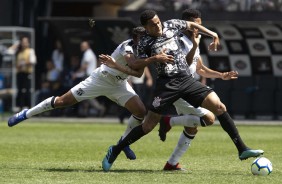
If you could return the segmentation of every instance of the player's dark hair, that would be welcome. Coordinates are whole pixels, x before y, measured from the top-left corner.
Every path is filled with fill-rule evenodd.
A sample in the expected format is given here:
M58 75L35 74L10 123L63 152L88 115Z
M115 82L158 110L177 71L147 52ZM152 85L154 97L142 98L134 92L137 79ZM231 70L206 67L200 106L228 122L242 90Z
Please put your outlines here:
M134 28L133 27L132 34L132 38L135 39L139 36L145 34L145 28L141 26L139 26Z
M201 18L201 12L199 10L195 9L185 9L182 13L182 20L190 21L194 21L194 19L199 18Z
M141 25L144 25L142 26L146 25L148 20L152 19L156 14L157 16L157 13L153 10L147 10L143 11L140 15L140 21Z

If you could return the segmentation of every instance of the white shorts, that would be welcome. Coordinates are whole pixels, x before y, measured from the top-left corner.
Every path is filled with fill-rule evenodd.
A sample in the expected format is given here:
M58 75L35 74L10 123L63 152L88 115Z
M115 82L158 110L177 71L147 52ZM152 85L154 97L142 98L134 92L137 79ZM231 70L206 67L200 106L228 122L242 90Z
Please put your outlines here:
M128 80L122 80L118 79L110 74L106 72L102 72L100 68L97 68L89 77L72 88L71 87L71 91L73 95L78 102L88 99L92 99L97 97L100 96L105 96L111 100L124 107L126 102L132 97L137 95L136 93L127 81Z
M175 106L177 114L180 115L186 115L190 114L195 115L199 117L201 117L205 115L210 111L206 109L201 107L196 108L181 98L179 99L172 104Z

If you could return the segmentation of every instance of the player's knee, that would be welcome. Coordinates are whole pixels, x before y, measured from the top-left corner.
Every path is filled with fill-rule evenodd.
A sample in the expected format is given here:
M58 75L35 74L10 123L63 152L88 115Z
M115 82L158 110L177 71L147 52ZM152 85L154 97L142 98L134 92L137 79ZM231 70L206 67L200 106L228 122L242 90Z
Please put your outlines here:
M221 102L220 101L218 112L219 110L220 115L221 114L226 111L226 106Z
M76 102L70 98L67 98L63 96L59 96L57 97L56 98L54 104L55 107L58 108L70 106L74 104Z
M146 113L146 109L144 105L142 106L141 104L137 109L136 107L136 111L135 109L133 113L132 111L132 114L140 118L141 118L145 117Z
M215 108L216 106L214 114L218 116L219 115L226 111L226 107L220 100L216 105L215 103Z
M211 113L209 113L202 117L207 127L208 126L213 125L215 121L215 115L214 114L210 112Z
M139 115L140 117L144 117L146 114L146 109L144 105L142 105L139 109Z
M189 135L196 135L198 131L197 127L184 127L185 132Z

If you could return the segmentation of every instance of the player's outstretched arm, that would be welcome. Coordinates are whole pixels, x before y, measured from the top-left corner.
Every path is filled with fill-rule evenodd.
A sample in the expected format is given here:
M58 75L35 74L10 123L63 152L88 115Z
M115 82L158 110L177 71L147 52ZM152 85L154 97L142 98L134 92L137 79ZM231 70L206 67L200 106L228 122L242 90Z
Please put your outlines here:
M207 35L213 38L213 42L209 45L209 50L213 51L217 51L220 44L220 41L218 36L217 33L214 32L210 30L205 27L198 24L194 22L186 21L187 23L187 29L193 31L195 30L193 29L198 29L200 33Z
M238 73L237 71L223 72L219 72L211 69L207 67L203 64L202 59L203 58L199 57L197 64L196 72L200 75L207 78L221 78L222 80L226 80L237 79L238 77Z
M129 67L125 66L122 65L116 62L115 59L108 55L101 54L100 56L99 54L99 61L103 64L111 68L113 68L122 72L129 75L137 77L141 77L144 71L144 67L143 69L141 68L138 70L134 70ZM129 62L134 59L132 54L128 54L124 56L126 61Z
M169 55L163 52L160 52L162 53L146 58L137 59L132 62L128 63L129 67L135 70L137 70L141 68L145 68L147 66L152 63L157 62L165 63L174 62L174 57L171 55Z

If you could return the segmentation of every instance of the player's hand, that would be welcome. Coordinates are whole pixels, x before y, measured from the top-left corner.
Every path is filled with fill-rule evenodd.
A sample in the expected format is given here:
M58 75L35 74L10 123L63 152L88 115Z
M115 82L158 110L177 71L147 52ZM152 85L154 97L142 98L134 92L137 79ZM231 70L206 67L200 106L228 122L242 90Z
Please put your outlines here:
M193 46L198 47L200 42L201 36L201 35L196 32L193 32L193 35L192 40Z
M101 63L102 64L103 64L111 68L116 68L116 63L115 61L111 56L102 54L100 55L99 56L99 60Z
M163 63L174 62L174 56L164 53L166 52L166 49L163 49L158 55L157 53L154 57L156 58L154 58L156 62L157 62Z
M209 45L208 50L211 51L217 51L221 49L219 38L217 34L215 33L214 37L213 38L213 42Z
M231 71L229 72L224 72L222 75L222 80L226 80L237 79L238 77L238 72L236 71Z

